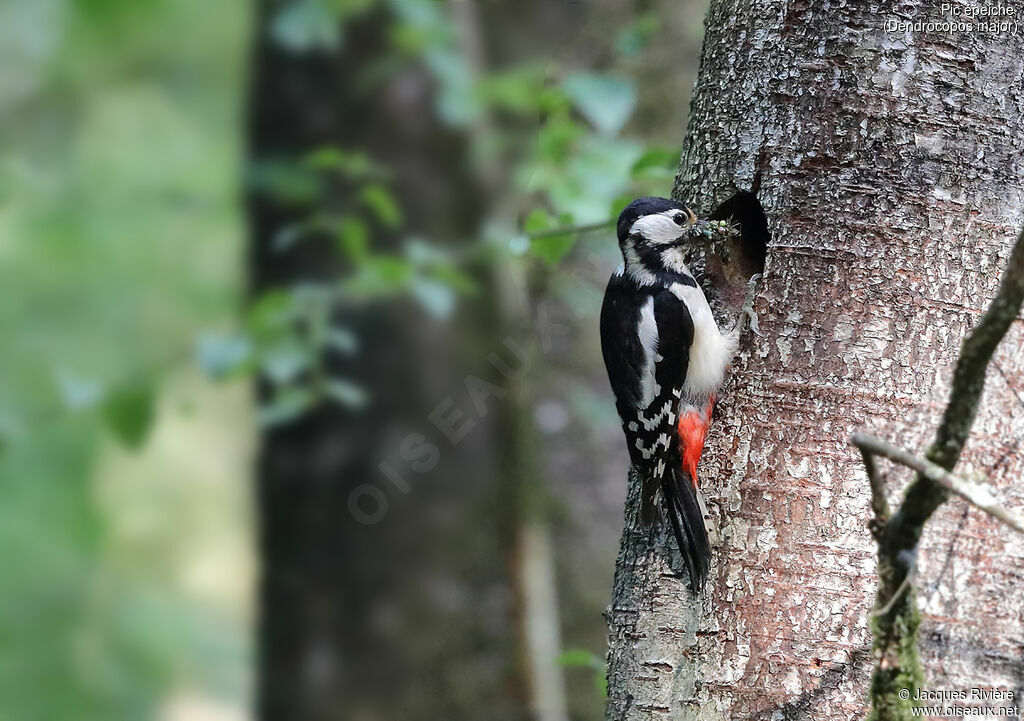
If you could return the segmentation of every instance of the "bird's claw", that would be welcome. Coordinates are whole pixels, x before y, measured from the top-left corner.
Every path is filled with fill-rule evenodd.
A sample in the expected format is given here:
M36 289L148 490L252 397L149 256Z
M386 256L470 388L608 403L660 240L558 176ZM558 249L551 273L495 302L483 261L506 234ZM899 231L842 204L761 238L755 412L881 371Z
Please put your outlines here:
M761 274L756 274L749 279L747 286L747 291L744 303L742 307L742 311L746 318L748 326L753 333L760 337L764 335L760 332L758 318L754 310L753 306L756 295L756 288L758 280L762 277Z

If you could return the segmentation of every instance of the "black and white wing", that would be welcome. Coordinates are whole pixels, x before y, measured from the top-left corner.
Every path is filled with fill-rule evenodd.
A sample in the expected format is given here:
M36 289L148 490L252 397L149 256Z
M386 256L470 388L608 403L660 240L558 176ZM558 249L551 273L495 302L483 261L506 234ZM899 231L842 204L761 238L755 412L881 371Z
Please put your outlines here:
M666 511L695 588L703 584L710 561L710 548L695 487L682 475L677 432L677 412L686 376L694 330L693 321L685 303L667 288L636 285L627 274L615 274L608 284L601 315L602 351L633 465L644 478L644 509L652 505L654 489L661 488Z

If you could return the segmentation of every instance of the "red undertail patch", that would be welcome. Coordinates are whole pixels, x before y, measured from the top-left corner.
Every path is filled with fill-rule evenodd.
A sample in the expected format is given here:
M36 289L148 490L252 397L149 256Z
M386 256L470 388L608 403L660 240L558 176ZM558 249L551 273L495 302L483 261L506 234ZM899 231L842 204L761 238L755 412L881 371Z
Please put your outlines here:
M677 427L683 471L691 478L695 488L699 486L697 468L704 446L707 432L709 427L714 400L713 396L702 410L692 406L681 411Z

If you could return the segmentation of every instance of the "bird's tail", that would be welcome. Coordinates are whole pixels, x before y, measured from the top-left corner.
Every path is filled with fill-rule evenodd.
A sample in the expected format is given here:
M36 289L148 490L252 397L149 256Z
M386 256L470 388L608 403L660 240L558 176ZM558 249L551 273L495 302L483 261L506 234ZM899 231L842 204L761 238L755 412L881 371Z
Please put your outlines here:
M683 559L687 566L693 590L697 592L702 590L707 578L711 556L710 542L704 520L704 514L698 488L684 476L678 464L669 464L662 475L661 486L665 509L678 544Z

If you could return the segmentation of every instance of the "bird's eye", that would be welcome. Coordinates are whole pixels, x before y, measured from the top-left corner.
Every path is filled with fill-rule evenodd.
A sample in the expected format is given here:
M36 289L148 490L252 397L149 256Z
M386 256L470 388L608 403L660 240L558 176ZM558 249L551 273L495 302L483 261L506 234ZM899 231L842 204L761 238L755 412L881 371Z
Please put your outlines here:
M677 225L682 226L686 224L687 220L687 216L682 213L678 213L672 218Z

